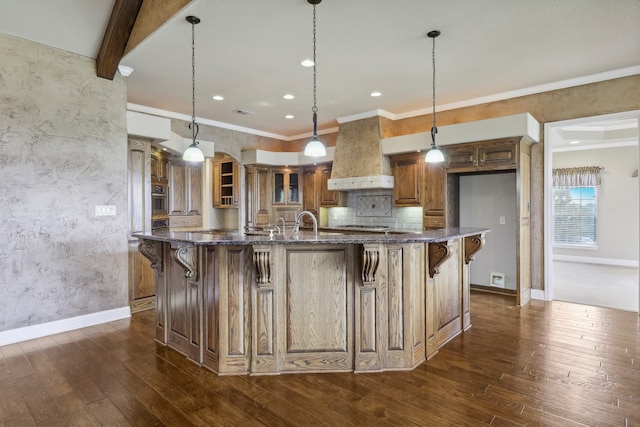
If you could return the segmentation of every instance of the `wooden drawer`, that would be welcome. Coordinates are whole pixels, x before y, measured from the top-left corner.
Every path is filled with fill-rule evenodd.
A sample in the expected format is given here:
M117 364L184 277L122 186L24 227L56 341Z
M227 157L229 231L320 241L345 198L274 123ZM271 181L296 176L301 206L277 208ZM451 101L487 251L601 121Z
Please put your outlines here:
M199 215L191 215L187 216L169 216L169 228L178 227L198 227L202 225L202 217Z

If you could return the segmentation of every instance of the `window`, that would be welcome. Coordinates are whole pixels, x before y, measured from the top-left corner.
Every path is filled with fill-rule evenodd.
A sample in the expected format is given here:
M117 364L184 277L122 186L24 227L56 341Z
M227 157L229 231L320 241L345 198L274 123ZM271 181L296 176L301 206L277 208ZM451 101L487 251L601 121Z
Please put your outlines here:
M554 244L580 246L595 247L597 242L596 235L597 204L596 197L596 187L553 187Z

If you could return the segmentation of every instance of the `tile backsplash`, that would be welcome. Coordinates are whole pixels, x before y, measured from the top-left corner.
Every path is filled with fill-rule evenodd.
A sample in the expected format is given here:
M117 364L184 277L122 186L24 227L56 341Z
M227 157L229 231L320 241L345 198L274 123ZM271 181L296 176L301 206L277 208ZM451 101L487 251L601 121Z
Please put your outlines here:
M367 196L357 196L357 204L356 215L359 217L392 217L392 196L388 195L371 195Z
M361 190L349 192L348 203L347 207L328 208L328 227L339 227L348 225L387 226L391 228L412 231L422 231L422 207L393 207L393 190Z

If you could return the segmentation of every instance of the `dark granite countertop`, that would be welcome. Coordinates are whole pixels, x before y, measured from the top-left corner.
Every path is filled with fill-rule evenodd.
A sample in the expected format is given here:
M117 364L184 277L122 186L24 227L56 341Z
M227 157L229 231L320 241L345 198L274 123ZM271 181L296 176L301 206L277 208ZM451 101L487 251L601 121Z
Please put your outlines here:
M418 232L396 233L372 233L350 234L343 232L335 232L319 231L317 239L313 232L302 231L296 236L289 229L285 235L274 232L272 237L267 233L255 235L243 235L235 233L222 234L203 231L193 232L162 230L143 233L133 233L134 237L166 242L187 243L198 245L245 245L268 244L348 244L381 243L441 242L457 238L485 233L491 230L484 228L457 228L451 228Z

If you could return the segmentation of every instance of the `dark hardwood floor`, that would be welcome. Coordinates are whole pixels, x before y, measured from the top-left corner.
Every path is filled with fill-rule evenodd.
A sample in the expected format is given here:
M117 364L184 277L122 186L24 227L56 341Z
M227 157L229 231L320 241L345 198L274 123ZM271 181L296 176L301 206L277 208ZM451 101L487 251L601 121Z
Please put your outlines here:
M636 313L566 303L534 301L522 310L513 306L514 298L483 293L472 293L472 328L446 345L440 353L411 372L391 372L372 374L311 374L258 377L238 376L220 377L186 360L183 356L154 342L154 311L137 312L129 319L7 346L0 347L0 426L111 426L126 425L208 426L309 425L344 426L352 425L437 426L445 425L640 426L640 321Z

